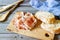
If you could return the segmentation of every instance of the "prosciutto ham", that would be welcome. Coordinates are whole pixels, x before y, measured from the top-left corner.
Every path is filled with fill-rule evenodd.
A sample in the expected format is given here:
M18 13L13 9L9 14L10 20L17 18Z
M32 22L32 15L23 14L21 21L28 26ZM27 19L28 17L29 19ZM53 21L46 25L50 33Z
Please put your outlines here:
M29 30L33 28L34 28L35 25L37 21L31 13L27 12L23 13L25 12L19 12L13 19L13 25L15 25L17 29L21 30L19 29Z

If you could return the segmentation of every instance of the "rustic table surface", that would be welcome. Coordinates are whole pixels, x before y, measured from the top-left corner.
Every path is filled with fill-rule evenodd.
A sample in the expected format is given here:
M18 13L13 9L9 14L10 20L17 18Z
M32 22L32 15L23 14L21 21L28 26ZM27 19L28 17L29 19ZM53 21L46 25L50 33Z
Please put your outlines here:
M11 14L10 15L7 19L6 21L2 22L0 22L0 40L39 40L34 38L33 38L22 35L10 32L6 30L7 25L9 24L13 16L17 11L21 11L34 13L38 11L39 10L37 10L33 8L29 5L29 0L24 0L24 3L22 4ZM12 3L17 1L19 0L0 0L0 7L11 4ZM58 35L56 35L54 40L60 40L60 36Z

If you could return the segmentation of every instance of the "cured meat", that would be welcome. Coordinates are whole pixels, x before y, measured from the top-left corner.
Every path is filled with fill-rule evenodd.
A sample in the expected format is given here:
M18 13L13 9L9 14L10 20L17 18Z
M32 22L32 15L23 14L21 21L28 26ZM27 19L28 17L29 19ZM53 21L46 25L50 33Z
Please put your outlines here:
M13 19L13 23L16 27L16 28L20 30L20 29L29 30L35 27L33 26L35 25L37 21L31 13L27 12L23 13L25 12L18 12L20 13L16 15Z

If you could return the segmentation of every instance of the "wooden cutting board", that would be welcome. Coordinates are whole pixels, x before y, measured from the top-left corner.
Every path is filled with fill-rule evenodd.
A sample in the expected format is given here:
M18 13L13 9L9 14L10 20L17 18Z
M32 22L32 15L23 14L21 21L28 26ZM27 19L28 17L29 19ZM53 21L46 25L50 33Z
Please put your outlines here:
M35 28L30 31L26 30L17 30L13 24L13 22L11 21L7 28L9 31L20 34L24 35L35 38L43 40L53 40L54 38L54 34L51 33L40 28L41 21L38 20L37 25L36 23ZM18 13L14 14L17 15L17 14Z

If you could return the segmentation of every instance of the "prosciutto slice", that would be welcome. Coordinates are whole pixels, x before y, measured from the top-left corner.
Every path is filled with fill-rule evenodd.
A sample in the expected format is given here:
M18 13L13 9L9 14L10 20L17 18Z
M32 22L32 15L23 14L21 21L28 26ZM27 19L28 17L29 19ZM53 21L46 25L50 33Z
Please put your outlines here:
M32 30L30 29L34 28L35 25L37 21L33 15L32 14L32 13L27 12L23 13L25 12L20 12L20 13L16 15L13 19L13 26L14 24L16 28L20 30L21 29L28 30Z

